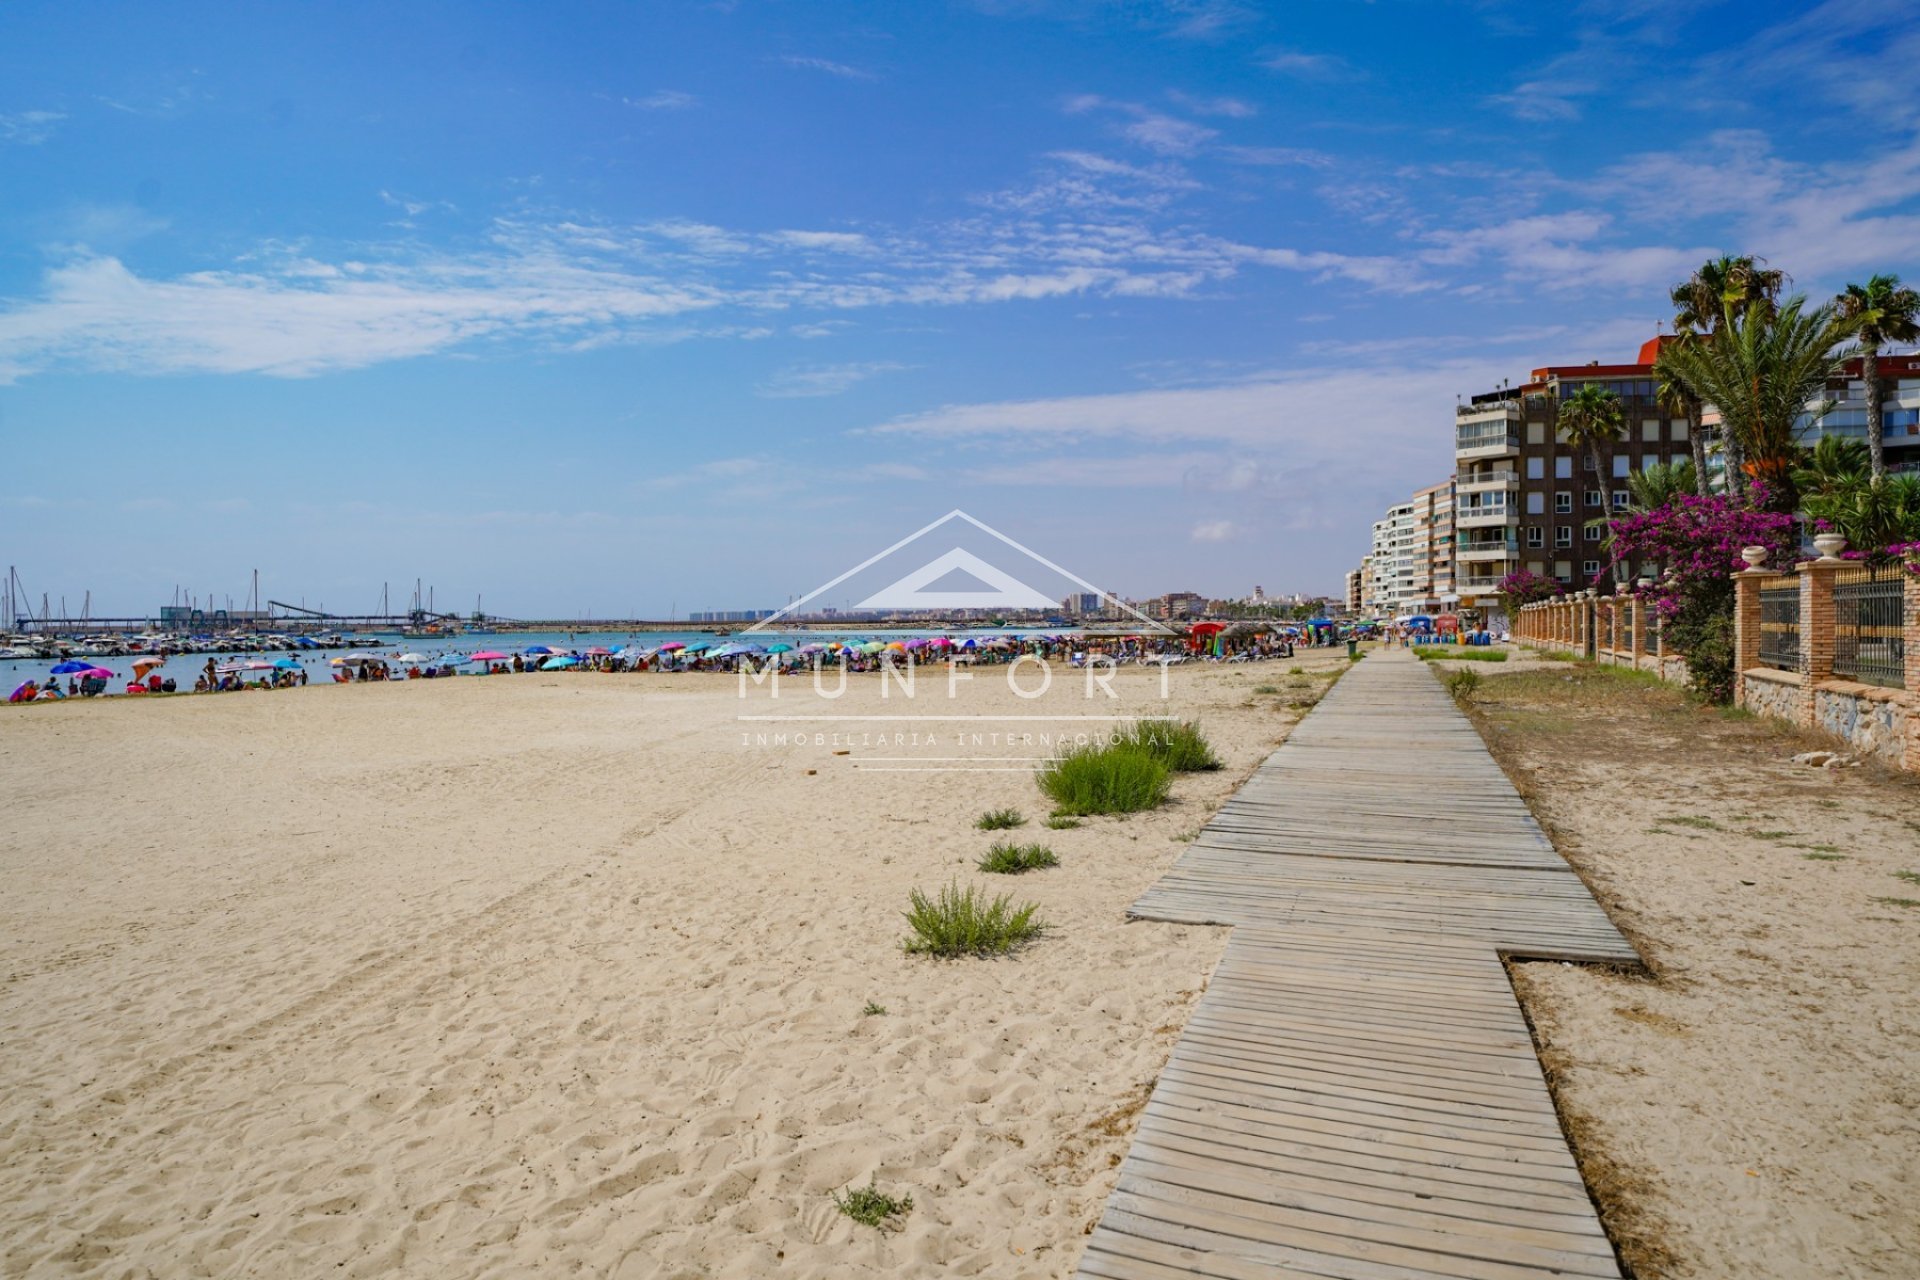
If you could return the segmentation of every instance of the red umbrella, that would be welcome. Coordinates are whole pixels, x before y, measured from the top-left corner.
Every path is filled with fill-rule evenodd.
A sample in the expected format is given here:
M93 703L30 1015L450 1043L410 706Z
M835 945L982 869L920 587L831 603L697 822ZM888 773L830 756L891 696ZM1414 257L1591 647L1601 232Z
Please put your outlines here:
M504 661L510 656L496 651L482 651L470 655L471 660L485 662Z

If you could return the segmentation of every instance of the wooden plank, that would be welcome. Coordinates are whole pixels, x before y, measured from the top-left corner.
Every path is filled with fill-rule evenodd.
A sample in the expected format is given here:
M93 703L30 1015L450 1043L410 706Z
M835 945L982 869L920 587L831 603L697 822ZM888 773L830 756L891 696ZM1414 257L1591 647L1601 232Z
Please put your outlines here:
M1298 1274L1345 1280L1516 1280L1553 1275L1618 1278L1618 1268L1565 1141L1526 1026L1499 958L1503 952L1637 964L1634 950L1552 846L1460 712L1412 658L1384 654L1347 673L1129 912L1137 917L1235 925L1226 953L1149 1099L1116 1188L1080 1264L1080 1275L1129 1280Z

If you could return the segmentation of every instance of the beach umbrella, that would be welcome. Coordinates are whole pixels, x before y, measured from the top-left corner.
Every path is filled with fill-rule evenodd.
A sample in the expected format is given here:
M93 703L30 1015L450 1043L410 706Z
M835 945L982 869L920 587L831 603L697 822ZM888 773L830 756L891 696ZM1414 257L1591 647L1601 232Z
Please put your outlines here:
M703 640L698 640L688 643L682 646L683 651L691 653L701 652L711 648L710 642Z
M60 663L51 668L50 675L62 675L77 674L91 669L93 664L75 660Z
M579 664L580 659L570 656L556 656L549 659L541 665L541 670L555 670L568 668Z
M674 641L659 646L658 652L665 653L672 653L686 648L685 643Z
M508 659L509 655L495 651L482 651L470 655L470 660L487 662L504 661Z
M27 680L16 686L9 696L9 701L19 698L22 693L30 686L37 687L37 682L31 680Z
M595 646L585 651L587 656L612 656L612 651L604 647Z
M298 660L291 658L281 658L272 664L275 668L282 669L298 669L301 665Z
M771 653L782 653L794 650L794 646L784 643L777 643L766 646L766 652Z
M950 639L946 637L937 637L931 639L926 642L927 646L938 648L950 648L954 646L954 642Z
M464 664L472 660L469 656L455 652L446 654L431 660L436 665L457 665Z
M425 655L417 653L407 653L399 656L395 661L409 663L415 663L427 660Z
M92 678L109 679L116 678L116 674L112 670L95 666L77 673L84 678Z
M274 669L276 664L259 661L249 661L241 665L246 670L250 670L257 671Z
M547 646L541 645L535 645L526 648L523 652L527 655L534 656L554 654L556 651Z

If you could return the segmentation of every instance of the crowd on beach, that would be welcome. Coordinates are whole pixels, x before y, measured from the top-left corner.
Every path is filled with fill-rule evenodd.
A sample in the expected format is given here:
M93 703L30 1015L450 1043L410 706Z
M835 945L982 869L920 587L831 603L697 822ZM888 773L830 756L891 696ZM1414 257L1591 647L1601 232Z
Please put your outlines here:
M540 672L765 672L830 667L856 673L930 664L993 665L1031 659L1077 667L1092 663L1156 665L1191 662L1252 662L1293 656L1296 647L1342 643L1351 633L1331 626L1278 629L1230 628L1204 623L1181 635L1093 635L1085 634L925 636L897 639L855 638L794 642L775 636L719 642L696 638L613 650L600 645L572 651L536 644L516 652L349 654L327 660L332 682L346 684ZM210 657L196 674L191 692L259 691L303 687L309 682L308 668L292 656L269 661L237 653L226 659ZM58 664L47 678L26 680L12 691L9 702L49 701L103 695L120 676L82 660ZM154 653L138 658L124 692L138 697L187 691L163 672L167 655Z

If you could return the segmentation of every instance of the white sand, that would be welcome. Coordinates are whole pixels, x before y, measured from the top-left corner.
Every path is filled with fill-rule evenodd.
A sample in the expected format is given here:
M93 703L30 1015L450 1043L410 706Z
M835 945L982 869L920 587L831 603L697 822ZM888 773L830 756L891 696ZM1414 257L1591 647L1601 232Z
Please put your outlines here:
M674 1276L1061 1275L1070 1272L1132 1130L1132 1118L1224 944L1224 931L1124 921L1124 910L1294 719L1254 685L1289 682L1286 663L1174 672L1172 710L1201 716L1229 768L1181 780L1167 810L1052 832L1029 773L877 773L875 757L914 750L742 747L734 681L721 677L561 675L3 709L0 755L12 808L0 844L0 1271L8 1275ZM1016 960L938 962L901 953L907 892L959 876L1038 900L1055 931ZM1015 879L977 875L971 864L995 838L970 826L983 808L1015 805L1064 865ZM990 670L938 713L1085 713L1077 682L1020 703ZM879 1233L837 1215L828 1191L871 1178L916 1202L899 1231ZM902 714L867 676L832 710ZM1155 675L1125 674L1126 707L1145 707ZM790 695L760 711L819 709Z

